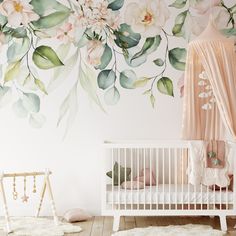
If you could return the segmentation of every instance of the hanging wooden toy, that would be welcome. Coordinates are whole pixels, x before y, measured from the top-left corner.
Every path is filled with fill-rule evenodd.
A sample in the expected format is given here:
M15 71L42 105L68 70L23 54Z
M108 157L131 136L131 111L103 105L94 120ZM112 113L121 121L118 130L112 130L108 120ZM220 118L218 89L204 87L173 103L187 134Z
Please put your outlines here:
M16 200L17 200L18 196L18 194L16 190L16 177L14 174L13 181L13 194L12 192L13 196L13 199Z
M33 179L33 191L31 192L36 193L37 192L36 185L36 176L34 174Z
M24 176L24 194L21 199L22 199L22 201L23 203L27 203L29 198L26 194L26 176Z

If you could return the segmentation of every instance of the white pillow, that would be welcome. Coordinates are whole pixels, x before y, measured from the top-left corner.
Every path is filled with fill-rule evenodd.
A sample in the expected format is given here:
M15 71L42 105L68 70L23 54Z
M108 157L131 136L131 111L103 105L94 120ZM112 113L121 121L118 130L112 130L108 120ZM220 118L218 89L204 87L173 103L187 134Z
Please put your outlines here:
M70 223L82 221L85 221L91 218L92 216L84 211L84 210L77 208L75 209L73 209L69 210L65 213L63 217L66 221Z

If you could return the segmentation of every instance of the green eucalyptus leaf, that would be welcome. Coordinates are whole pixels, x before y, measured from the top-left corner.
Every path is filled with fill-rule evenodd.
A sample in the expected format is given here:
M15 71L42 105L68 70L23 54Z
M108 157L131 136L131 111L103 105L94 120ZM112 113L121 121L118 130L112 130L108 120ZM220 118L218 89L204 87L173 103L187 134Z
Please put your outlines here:
M153 61L155 65L159 66L163 66L164 65L164 61L160 58L157 59Z
M23 100L22 99L18 99L12 106L13 111L17 117L22 118L23 118L27 117L28 113L27 109L25 108L23 104Z
M6 24L7 22L7 17L2 15L0 15L0 24L1 26Z
M22 104L24 107L28 112L35 112L35 113L39 112L40 108L40 100L39 96L33 93L24 93L22 99Z
M172 30L173 35L179 37L184 37L185 34L184 25L188 12L188 10L187 10L183 12L182 12L178 15L177 16L175 20L175 24Z
M100 88L104 90L111 86L113 83L114 85L114 83L116 79L116 75L114 71L112 70L104 70L100 72L97 78L99 88Z
M0 108L3 107L9 103L12 97L12 91L11 87L5 86L0 86Z
M45 124L46 120L45 116L39 113L31 113L29 119L29 123L31 126L32 127L37 129L42 128L43 125Z
M8 62L14 62L19 60L26 54L30 47L30 41L28 37L24 37L16 41L13 41L11 45L9 46L7 50L7 54Z
M188 0L176 0L171 4L168 6L173 7L180 9L184 7L186 5L187 1Z
M108 1L109 3L108 8L112 9L114 11L118 10L123 7L124 3L124 0L112 0Z
M42 46L37 47L33 53L33 60L36 66L40 68L41 69L48 69L53 68L58 66L62 66L63 64L59 58L56 53L51 47L45 46L44 45Z
M116 37L115 42L118 47L127 49L128 48L134 47L134 46L138 45L139 42L141 38L141 35L132 31L131 26L128 25L124 23L120 25L120 29L119 30L114 32L114 33Z
M137 77L134 71L132 70L125 70L120 73L120 83L123 88L130 89L134 89L135 87L134 88L134 83L137 79Z
M64 61L64 65L66 65L62 67L58 67L54 69L53 77L51 79L47 87L47 91L50 93L51 91L55 89L64 82L66 77L68 77L72 72L73 74L73 69L74 69L77 63L78 59L78 50L76 50L76 52L70 56L67 60Z
M146 39L144 44L141 50L133 56L131 60L133 60L143 55L144 54L150 54L155 51L156 51L156 50L160 44L161 40L161 36L157 35L159 36L153 37L151 37Z
M88 65L84 64L83 63L83 67L82 64L79 69L79 80L82 87L87 93L90 98L104 111L104 109L97 94L97 90L96 75L94 72Z
M155 107L155 100L156 100L153 94L151 94L150 97L150 101L153 108Z
M166 95L173 96L174 96L173 89L173 84L171 80L167 77L163 77L157 81L157 89L162 93Z
M136 58L133 58L135 54L140 51L140 49L139 47L137 51L137 47L132 47L134 48L126 49L127 50L126 54L124 51L123 54L127 64L131 67L137 67L143 64L147 61L147 54L143 54L140 56Z
M115 86L110 88L105 92L104 96L104 100L107 105L116 105L120 99L120 94L117 88Z
M71 11L63 4L62 4L55 0L31 0L30 4L32 5L34 10L38 15L43 16L44 16L46 12L51 11Z
M4 76L4 82L8 82L13 80L16 79L20 71L20 66L21 62L19 61L15 61L17 62L12 63L7 66L6 72Z
M37 86L41 91L47 95L48 95L48 94L45 87L44 83L40 80L35 78L34 81Z
M231 28L227 29L223 29L222 32L225 36L229 37L234 36L236 36L236 28Z
M98 69L102 70L106 68L110 62L112 58L112 51L110 47L109 47L106 43L104 52L101 58L101 63L100 65L95 68Z
M139 79L133 82L135 83L133 84L134 88L142 87L146 86L149 80L149 78L145 77Z
M169 60L171 64L175 69L183 71L185 70L185 66L186 56L187 53L185 48L175 48L169 51Z
M144 90L143 95L150 95L152 91L150 90L152 89L149 89L145 91Z
M34 26L38 29L46 29L51 28L55 26L56 26L64 21L69 17L70 13L71 12L65 11L59 11L50 14L46 16L40 17L40 19L36 21L32 22Z
M87 33L85 30L85 32L77 43L75 43L75 47L76 46L79 48L81 48L85 46L89 41L88 36L87 38Z
M12 37L19 38L25 38L27 36L27 32L25 28L23 27L19 27L15 29L14 29L11 34Z

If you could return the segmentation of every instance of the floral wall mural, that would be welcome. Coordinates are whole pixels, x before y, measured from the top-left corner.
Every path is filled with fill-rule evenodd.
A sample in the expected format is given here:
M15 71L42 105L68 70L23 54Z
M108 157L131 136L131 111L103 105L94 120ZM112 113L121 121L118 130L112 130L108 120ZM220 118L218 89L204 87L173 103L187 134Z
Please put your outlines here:
M90 98L103 110L109 110L109 106L118 104L121 97L121 90L134 90L149 101L155 110L156 94L160 92L164 96L180 96L183 92L183 75L180 79L170 77L176 71L184 71L186 54L186 48L181 42L185 41L185 46L193 38L200 34L206 26L209 13L213 14L217 25L227 37L236 36L235 22L236 18L236 5L230 4L230 1L216 0L175 0L171 1L159 0L96 0L70 0L66 1L46 0L0 0L0 38L1 68L0 107L10 104L17 116L28 119L30 124L36 128L41 127L46 120L40 109L42 99L65 82L71 70L76 77L69 92L63 101L59 109L58 126L67 114L68 123L73 121L78 109L77 94L79 89L85 90ZM52 70L51 78L44 78L41 71ZM178 79L180 94L174 94L174 87ZM156 73L150 74L148 69L151 65ZM167 22L171 22L171 27L167 27Z

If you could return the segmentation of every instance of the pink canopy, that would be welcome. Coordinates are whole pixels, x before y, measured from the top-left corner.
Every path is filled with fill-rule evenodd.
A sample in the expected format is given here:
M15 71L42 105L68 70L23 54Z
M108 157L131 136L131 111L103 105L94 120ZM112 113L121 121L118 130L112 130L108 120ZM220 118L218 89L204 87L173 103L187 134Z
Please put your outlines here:
M221 140L225 139L225 129L236 141L236 56L233 39L226 38L217 30L211 21L205 31L196 39L189 44L188 49L185 76L185 89L183 113L183 131L182 133L183 139L194 140Z

